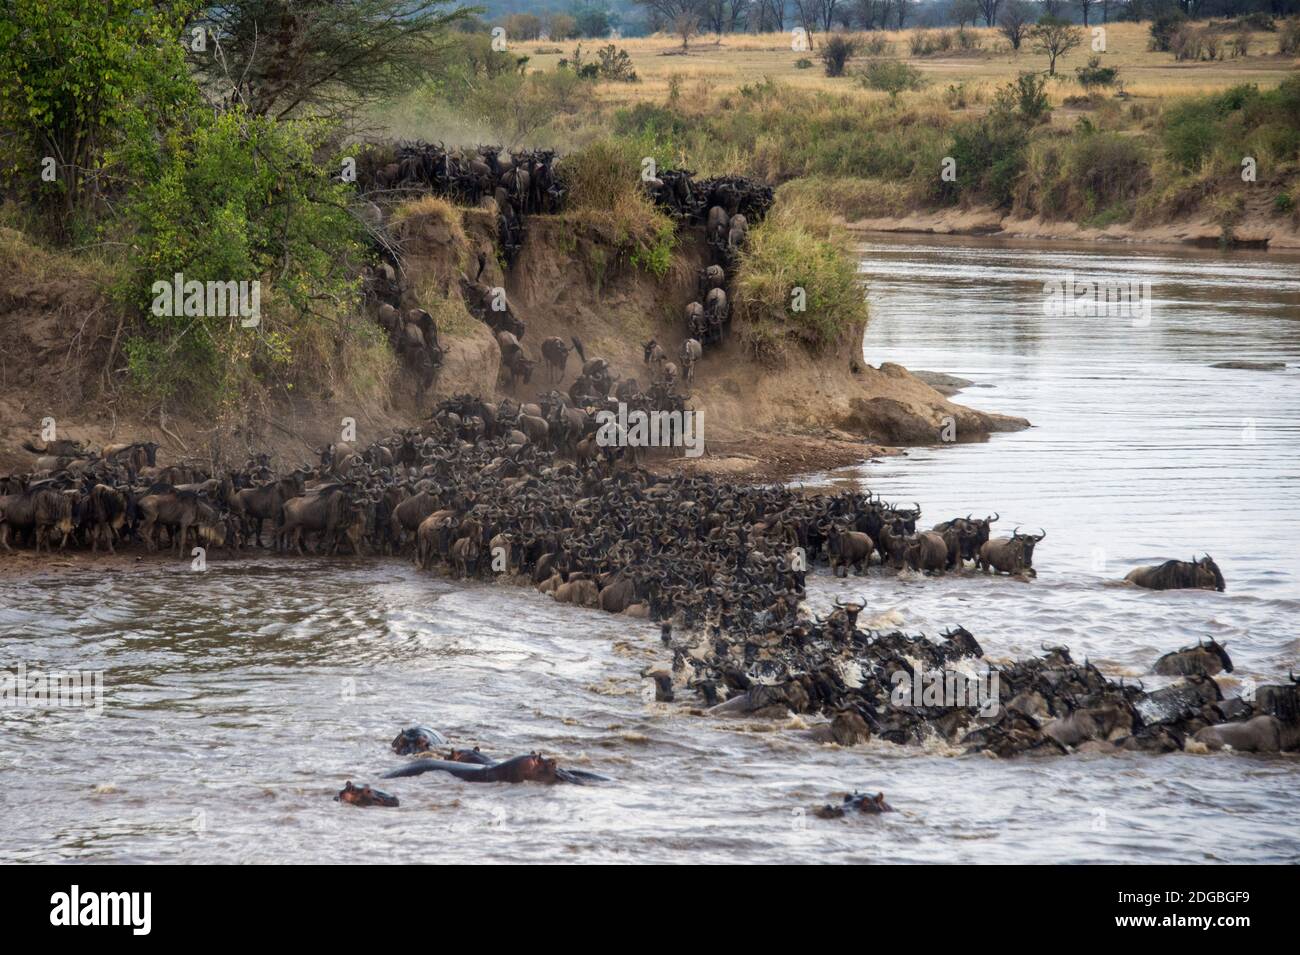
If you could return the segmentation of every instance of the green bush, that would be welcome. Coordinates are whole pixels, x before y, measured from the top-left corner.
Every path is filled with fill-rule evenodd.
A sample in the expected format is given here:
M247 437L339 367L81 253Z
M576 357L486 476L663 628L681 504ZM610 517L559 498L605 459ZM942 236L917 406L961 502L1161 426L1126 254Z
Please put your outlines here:
M1009 207L1012 203L1016 180L1024 168L1028 136L1024 125L1003 113L993 112L984 118L959 124L954 129L949 152L956 165L956 182L946 182L936 175L931 194L941 200L951 202L961 198L974 198L989 202L996 207Z
M917 90L924 86L925 80L920 70L904 62L895 60L870 60L859 74L859 81L865 88L888 92L893 99L898 93L907 90Z
M1173 11L1162 13L1156 16L1149 29L1149 49L1158 52L1170 52L1176 35L1188 19L1182 12Z
M1045 90L1047 79L1045 75L1028 72L1021 72L1017 79L998 89L994 94L993 111L1013 117L1029 125L1036 125L1046 121L1051 112L1050 100Z
M1076 76L1079 83L1090 94L1094 87L1108 87L1114 84L1118 74L1118 69L1113 67L1102 67L1100 57L1090 57L1086 66L1075 68Z
M350 187L332 180L333 169L320 166L313 159L327 132L322 126L253 116L237 107L217 114L199 107L179 117L158 143L149 123L137 123L118 157L136 184L125 202L123 222L132 232L129 275L116 291L119 299L144 313L143 326L125 343L134 384L153 398L175 396L197 408L211 408L236 397L254 378L281 377L317 369L325 372L337 349L340 318L355 306L357 289L354 278L364 253L356 221L348 211ZM155 315L153 283L171 282L175 272L198 282L258 281L262 284L260 326L246 330L236 316Z

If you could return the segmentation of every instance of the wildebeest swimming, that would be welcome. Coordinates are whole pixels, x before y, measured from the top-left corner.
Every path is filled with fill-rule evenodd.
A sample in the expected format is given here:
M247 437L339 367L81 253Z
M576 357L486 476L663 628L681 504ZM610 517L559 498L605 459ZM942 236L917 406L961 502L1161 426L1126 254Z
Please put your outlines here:
M1155 673L1161 675L1183 675L1196 674L1210 676L1222 671L1232 673L1233 665L1226 651L1225 646L1212 639L1207 643L1199 643L1194 647L1189 647L1168 653L1158 659L1153 668Z
M1217 564L1208 554L1201 558L1190 561L1169 560L1159 565L1136 568L1126 575L1125 580L1144 588L1160 590L1175 589L1207 589L1221 592L1225 591L1225 581Z
M807 495L791 487L736 484L709 476L653 474L623 448L596 443L594 413L609 406L613 374L591 358L582 401L553 390L526 404L507 398L492 405L468 394L443 400L423 427L399 431L367 446L340 443L319 450L313 463L278 475L261 455L215 474L195 462L132 471L124 461L87 456L79 469L4 478L0 510L5 542L88 546L94 533L119 543L146 540L184 552L191 543L235 553L257 543L257 520L273 522L270 544L281 550L342 554L410 554L420 566L467 578L531 582L556 600L664 624L663 651L672 661L653 670L659 696L710 709L715 716L796 713L827 720L848 745L873 737L902 745L940 738L962 749L1011 756L1111 747L1156 752L1179 748L1204 727L1269 715L1290 726L1299 720L1287 685L1258 687L1255 700L1224 700L1209 676L1214 661L1184 652L1183 682L1153 690L1108 679L1090 662L1075 663L1061 647L1013 664L989 664L971 632L955 626L939 640L863 625L864 597L818 616L807 605L807 576L825 565L866 569L878 563L885 572L911 564L939 570L971 553L994 569L1027 575L1041 532L973 545L984 530L953 546L940 532L916 532L922 509L889 503L866 490ZM921 686L927 673L949 671L974 665L999 684L998 706L968 697L955 702L894 694L900 680ZM103 527L89 506L98 486L121 493L126 503L122 518ZM242 492L268 489L269 510L256 511ZM452 769L484 781L516 770ZM431 736L410 746L441 749ZM918 540L927 540L929 554L915 553ZM44 508L23 503L43 493Z

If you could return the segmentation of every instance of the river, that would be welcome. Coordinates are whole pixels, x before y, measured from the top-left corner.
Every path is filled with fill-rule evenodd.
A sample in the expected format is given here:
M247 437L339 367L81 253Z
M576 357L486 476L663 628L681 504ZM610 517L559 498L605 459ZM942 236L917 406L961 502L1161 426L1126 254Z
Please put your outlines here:
M184 562L0 578L0 659L7 668L103 671L103 712L0 710L0 861L170 862L1131 862L1300 862L1300 758L1177 754L1001 760L874 742L848 750L811 743L801 722L715 720L654 699L639 671L663 660L654 625L556 605L528 588L455 583L418 574L407 562L259 558L192 571ZM1300 260L1265 255L1020 247L982 240L890 240L863 246L873 314L865 356L972 378L960 401L1029 418L1034 429L806 478L809 485L868 485L891 499L921 502L928 521L973 510L1047 529L1033 583L978 576L814 579L810 603L824 609L836 595L862 594L871 616L928 634L962 622L995 659L1036 652L1041 643L1065 643L1112 674L1144 679L1158 654L1210 634L1227 641L1238 671L1220 682L1277 681L1300 655L1291 621L1300 605L1296 549L1298 372L1211 369L1227 359L1300 361ZM400 727L418 722L502 756L538 749L615 779L599 786L475 785L432 774L384 786L403 800L399 810L360 810L331 801L345 779L373 782L398 760L386 748ZM1139 271L1153 283L1150 324L1044 316L1042 284L1071 269L1079 275ZM1146 593L1115 583L1132 565L1210 551L1227 576L1227 593ZM885 792L895 814L824 822L807 809L853 788Z

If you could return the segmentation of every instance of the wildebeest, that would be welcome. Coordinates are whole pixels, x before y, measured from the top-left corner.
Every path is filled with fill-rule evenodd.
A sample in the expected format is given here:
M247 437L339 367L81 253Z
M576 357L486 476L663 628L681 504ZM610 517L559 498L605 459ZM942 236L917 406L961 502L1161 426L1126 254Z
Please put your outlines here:
M1129 708L1113 703L1107 703L1100 706L1076 709L1064 717L1055 720L1045 726L1042 733L1064 746L1075 747L1087 740L1110 740L1131 734L1134 724L1134 715Z
M8 542L11 531L34 534L38 554L43 544L49 551L51 533L57 531L60 536L60 548L64 547L74 528L73 500L76 492L67 492L51 480L34 482L18 493L0 496L0 544L7 550L12 550Z
M1211 676L1221 671L1231 673L1234 667L1223 645L1212 639L1207 644L1203 643L1165 654L1157 660L1154 666L1154 672L1160 675L1184 675L1197 674Z
M1032 566L1033 548L1046 537L1045 530L1038 535L1021 534L1017 527L1010 538L1002 538L988 541L981 546L978 553L977 566L986 573L991 569L996 572L1014 575L1021 574L1036 576L1036 572Z
M31 453L41 456L77 458L88 456L82 442L70 439L55 439L44 443L44 447L37 447L30 441L23 441L21 447Z
M96 484L90 491L87 498L83 522L88 529L92 545L92 553L97 552L101 538L111 554L115 552L113 542L125 524L128 501L127 495L122 491L103 484Z
M562 339L557 337L550 337L543 341L541 347L542 355L547 365L549 379L555 384L563 380L570 348Z
M574 604L581 607L596 608L599 604L599 588L596 582L582 573L573 573L567 581L560 583L555 587L552 595L557 602Z
M689 338L682 342L680 355L683 377L686 382L693 382L696 364L702 356L702 345L696 338Z
M903 556L908 567L927 573L942 573L948 565L949 552L947 543L941 534L929 530L906 538L906 548Z
M1169 560L1159 565L1135 568L1126 575L1125 580L1144 588L1160 590L1175 589L1207 589L1221 592L1225 591L1225 582L1219 567L1208 554L1198 560L1189 561Z
M239 489L231 498L231 509L241 521L246 534L250 528L254 533L256 546L262 547L261 536L263 524L267 519L278 523L284 502L303 493L304 472L296 471L287 476L259 487Z
M331 554L337 553L341 532L345 532L352 523L357 506L355 489L339 483L320 486L312 493L286 501L283 506L283 522L277 530L277 543L280 550L295 547L299 555L303 554L303 538L305 533L317 533L319 550L328 546Z
M650 340L642 344L643 352L643 363L648 367L652 369L652 373L667 360L667 354L661 345L653 337Z
M707 241L716 247L721 248L725 246L727 240L730 217L728 216L727 211L720 206L714 206L707 211L706 230Z
M942 535L948 548L948 568L959 567L963 561L977 561L979 550L990 538L990 525L999 519L999 515L995 514L980 520L975 519L969 515L965 518L958 518L936 524L931 530Z
M1300 724L1287 723L1271 715L1259 715L1245 721L1222 723L1204 727L1195 733L1194 740L1212 750L1227 748L1242 752L1273 753L1292 750L1300 747Z
M140 533L150 551L157 550L156 532L160 524L172 530L173 541L179 554L184 551L190 529L194 529L197 537L202 537L201 528L215 528L220 522L220 516L213 504L194 491L181 491L169 484L155 484L149 488L139 500L137 505L142 518Z
M853 566L856 575L861 575L868 564L875 545L871 538L865 533L856 531L846 531L832 523L820 528L826 538L827 550L833 575L847 578L848 566Z

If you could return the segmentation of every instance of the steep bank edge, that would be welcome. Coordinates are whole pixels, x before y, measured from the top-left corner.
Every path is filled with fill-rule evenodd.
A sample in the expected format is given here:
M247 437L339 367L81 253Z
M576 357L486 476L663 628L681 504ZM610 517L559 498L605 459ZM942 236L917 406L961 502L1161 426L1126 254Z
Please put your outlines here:
M863 362L863 329L858 328L828 354L813 356L797 350L778 368L760 364L731 338L706 352L690 389L693 407L702 411L707 452L703 459L651 458L662 469L710 471L747 479L770 480L856 462L889 452L889 446L984 440L992 433L1028 428L1026 419L981 412L953 402L897 364L871 368ZM515 312L528 324L523 346L529 357L540 358L540 342L549 337L582 339L588 356L608 359L621 377L636 377L644 388L650 375L643 362L642 344L653 337L675 359L684 338L683 308L696 297L697 270L710 262L703 239L685 232L668 271L661 279L619 259L604 240L563 215L530 217L527 237L517 262L506 276L489 260L483 281L503 284ZM552 384L540 362L530 383L513 395L496 368L484 368L483 394L526 398L552 387L566 390L578 373L579 361L572 355L563 378ZM428 244L408 251L407 268L418 285L423 277L442 276L462 252ZM436 388L442 394L454 392L474 372L461 364L449 365ZM475 211L466 215L466 235L475 253L491 243ZM406 225L408 232L424 232L414 217ZM482 328L466 332L480 341ZM443 386L449 373L457 388Z

